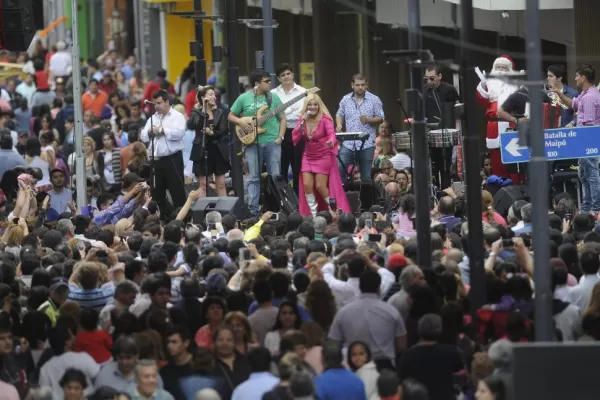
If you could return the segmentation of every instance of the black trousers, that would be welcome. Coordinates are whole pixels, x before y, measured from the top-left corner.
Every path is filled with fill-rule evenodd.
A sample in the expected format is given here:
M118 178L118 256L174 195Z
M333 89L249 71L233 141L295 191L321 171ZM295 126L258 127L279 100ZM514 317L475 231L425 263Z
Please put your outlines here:
M169 156L162 157L159 159L155 159L154 166L154 178L155 185L152 196L153 200L157 201L162 215L169 218L173 210L183 206L186 200L186 195L184 185L184 167L182 151L179 151ZM167 189L171 196L172 206L167 202L166 193Z
M430 147L430 155L432 163L432 175L434 179L433 183L437 184L440 189L443 190L449 187L451 182L452 151L452 147L448 147L440 148Z
M289 167L291 164L293 177L293 186L297 195L298 193L299 177L301 166L302 156L304 149L304 142L302 139L295 147L292 138L292 129L287 127L285 136L281 148L281 174L287 181Z

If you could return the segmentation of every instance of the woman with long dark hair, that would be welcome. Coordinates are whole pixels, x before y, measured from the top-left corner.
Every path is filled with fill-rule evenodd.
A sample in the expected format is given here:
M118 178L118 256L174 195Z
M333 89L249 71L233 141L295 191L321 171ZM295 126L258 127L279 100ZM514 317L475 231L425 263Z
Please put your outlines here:
M217 105L216 90L211 86L199 87L196 99L197 101L188 121L188 129L195 130L196 134L190 156L190 160L194 162L193 167L194 175L198 178L202 197L206 196L206 180L214 175L217 193L218 196L226 196L225 175L230 169L229 150L229 133L228 110L222 106ZM203 157L205 152L208 157ZM206 144L206 150L202 145Z
M348 350L347 363L351 370L360 378L364 385L366 394L368 400L378 400L379 396L377 392L377 381L380 376L374 361L372 360L371 351L366 343L359 341L355 341L349 345Z
M336 313L336 305L334 296L328 284L322 280L315 280L310 283L307 289L306 303L305 304L307 310L311 315L313 320L320 325L324 332L327 332L331 326Z
M293 329L299 330L302 323L302 319L297 305L295 302L285 301L280 304L276 322L272 330L265 337L264 347L268 349L275 356L279 355L279 348L282 335L287 331Z
M100 183L104 192L116 192L121 190L121 181L122 175L120 157L120 150L114 135L110 132L104 132L102 135L102 140L103 148L98 151L97 158L98 171L101 178Z
M413 236L417 233L413 221L416 214L416 200L414 194L405 194L400 201L400 206L398 214L393 222L395 223L396 229L398 234L403 237L408 238Z

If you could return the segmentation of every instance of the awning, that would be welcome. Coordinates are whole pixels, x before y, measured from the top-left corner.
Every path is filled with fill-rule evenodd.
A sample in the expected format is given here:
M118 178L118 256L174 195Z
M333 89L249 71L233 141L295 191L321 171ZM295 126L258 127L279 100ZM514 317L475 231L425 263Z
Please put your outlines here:
M473 0L473 7L484 10L496 11L526 10L526 0ZM565 9L573 9L574 5L574 0L540 0L540 10ZM445 1L457 4L461 4L461 0L445 0Z
M151 4L160 4L175 3L190 2L193 0L142 0L145 2Z
M312 14L312 0L272 0L272 8L276 10L280 10L292 13L297 15L299 14L308 15ZM262 0L246 0L248 7L255 7L262 8Z

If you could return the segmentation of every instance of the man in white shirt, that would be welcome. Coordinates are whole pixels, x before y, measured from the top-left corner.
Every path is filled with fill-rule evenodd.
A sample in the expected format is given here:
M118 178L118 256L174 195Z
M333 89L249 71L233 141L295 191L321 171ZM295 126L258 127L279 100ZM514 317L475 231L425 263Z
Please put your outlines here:
M33 94L37 88L34 81L32 74L27 74L24 79L16 88L16 92L23 96L27 101L28 107L31 103L31 101Z
M297 194L298 192L299 173L301 165L302 153L304 149L304 141L300 141L296 146L293 145L292 136L292 131L295 127L300 117L300 113L304 104L303 100L293 104L285 110L286 124L286 132L281 148L281 175L287 179L289 167L291 164L293 176L293 185ZM290 64L284 63L276 70L276 74L280 83L281 84L271 91L279 96L283 104L284 103L305 92L305 88L295 83L293 69Z
M184 147L184 139L186 128L186 121L184 116L171 107L168 92L159 89L153 96L155 103L155 114L147 120L141 134L141 141L148 144L149 151L154 154L154 184L152 197L157 200L160 210L169 210L166 200L166 189L170 194L174 208L182 207L186 200L184 185L184 167L182 151ZM169 211L164 215L170 215Z
M49 64L49 70L51 74L52 81L59 77L67 78L71 74L72 68L72 57L70 53L66 51L66 46L65 42L61 40L56 44L57 52L50 57Z
M92 357L88 353L82 352L72 352L76 338L65 325L58 325L51 329L48 335L50 346L54 353L54 356L44 364L40 371L39 382L40 387L47 387L51 388L54 394L54 398L63 398L63 389L60 384L61 379L67 369L72 368L78 369L85 374L88 385L84 392L86 396L90 395L94 390L92 383L100 371L100 367Z

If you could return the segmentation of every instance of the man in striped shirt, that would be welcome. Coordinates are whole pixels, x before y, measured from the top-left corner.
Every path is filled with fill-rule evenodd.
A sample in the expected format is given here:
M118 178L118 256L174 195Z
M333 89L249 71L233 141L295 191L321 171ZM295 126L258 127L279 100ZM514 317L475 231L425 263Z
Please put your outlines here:
M69 282L69 291L68 300L76 302L83 308L92 308L99 312L105 307L108 302L114 295L114 286L109 284L99 287L99 275L98 264L87 262L81 262L74 271ZM100 251L96 254L100 256Z
M551 90L558 95L564 104L574 109L577 113L577 126L596 126L600 125L600 94L594 83L596 78L594 68L589 65L585 65L576 71L575 79L580 95L573 99L570 98L559 89L552 87ZM582 190L582 199L580 207L581 212L590 212L597 215L600 211L600 176L599 169L600 157L592 157L590 158L580 158L578 172Z

